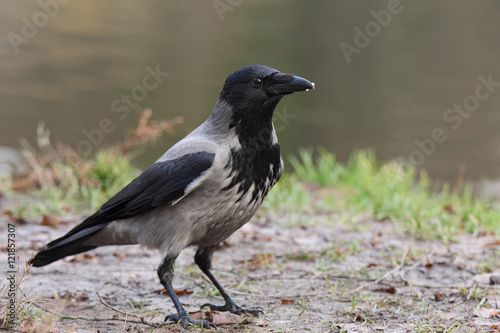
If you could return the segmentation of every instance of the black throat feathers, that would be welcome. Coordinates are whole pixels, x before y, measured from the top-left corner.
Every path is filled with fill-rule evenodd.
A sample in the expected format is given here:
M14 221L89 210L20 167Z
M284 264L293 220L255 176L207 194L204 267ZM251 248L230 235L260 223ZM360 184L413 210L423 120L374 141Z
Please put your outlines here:
M230 160L225 167L231 169L230 177L232 182L223 190L228 190L239 184L238 192L240 195L238 201L254 186L250 203L256 200L262 201L273 185L277 182L281 175L281 162L280 147L277 141L274 143L275 133L271 120L272 112L257 121L242 121L232 124L239 139L241 148L232 148L231 153Z

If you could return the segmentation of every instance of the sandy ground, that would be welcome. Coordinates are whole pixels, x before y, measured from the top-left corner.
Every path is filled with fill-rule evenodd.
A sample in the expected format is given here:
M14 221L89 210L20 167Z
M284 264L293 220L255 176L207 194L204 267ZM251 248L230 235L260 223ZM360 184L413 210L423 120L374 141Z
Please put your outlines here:
M311 226L287 226L290 216L259 215L228 239L214 255L214 272L240 305L250 307L261 306L265 315L246 319L242 317L230 318L236 325L218 315L198 310L206 302L222 303L221 297L193 263L194 248L186 249L178 259L174 287L179 291L181 303L196 316L212 316L220 331L239 332L500 332L499 287L490 283L500 271L496 266L500 243L492 236L460 235L451 243L417 240L395 231L393 223L359 218L355 221L346 221L333 212L319 215L302 216ZM33 268L26 281L24 294L33 296L41 294L30 308L30 315L19 313L17 325L8 330L15 332L41 332L45 329L51 332L180 332L187 331L175 323L155 328L123 313L140 315L149 323L161 324L165 314L175 312L169 297L163 294L155 271L160 259L157 253L134 246L100 248L82 256L68 258L42 268ZM11 222L3 214L0 224L16 223L16 250L20 260L24 261L48 241L62 235L80 220L70 216L57 227L42 226L36 220L28 223ZM6 230L2 226L1 241L4 247L7 238ZM111 308L107 307L98 299L97 292ZM55 312L68 317L58 317L50 312Z

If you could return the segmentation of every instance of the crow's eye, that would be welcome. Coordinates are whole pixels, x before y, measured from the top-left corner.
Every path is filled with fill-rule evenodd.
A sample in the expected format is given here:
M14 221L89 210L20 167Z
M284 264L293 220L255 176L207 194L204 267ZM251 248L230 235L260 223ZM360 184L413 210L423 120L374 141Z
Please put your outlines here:
M253 79L251 83L253 87L257 88L261 86L262 86L263 82L264 81L260 78L257 77L253 78Z

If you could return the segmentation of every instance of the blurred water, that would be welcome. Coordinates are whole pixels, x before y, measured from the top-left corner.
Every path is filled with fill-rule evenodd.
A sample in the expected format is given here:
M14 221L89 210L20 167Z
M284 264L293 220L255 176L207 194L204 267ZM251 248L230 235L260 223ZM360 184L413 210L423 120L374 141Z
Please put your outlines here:
M316 83L316 90L287 97L279 106L279 137L285 155L295 154L300 146L324 146L344 161L354 149L374 148L381 159L402 158L427 169L434 178L454 182L462 165L469 179L498 178L500 157L500 86L479 87L480 98L475 96L482 79L500 83L499 55L500 1L386 1L350 2L281 0L272 2L219 0L206 2L70 1L42 0L38 2L4 2L0 14L0 146L19 147L19 137L25 137L34 143L37 123L44 120L54 141L61 141L81 150L96 150L84 133L92 135L98 146L120 141L125 130L136 124L138 112L150 106L156 119L168 119L182 114L187 121L176 128L176 132L146 150L136 163L143 167L154 161L163 151L206 119L216 101L226 75L247 64L263 64L305 77ZM159 69L161 81L143 81L146 75ZM464 102L468 103L471 112L447 110ZM139 103L121 101L122 94L134 94Z

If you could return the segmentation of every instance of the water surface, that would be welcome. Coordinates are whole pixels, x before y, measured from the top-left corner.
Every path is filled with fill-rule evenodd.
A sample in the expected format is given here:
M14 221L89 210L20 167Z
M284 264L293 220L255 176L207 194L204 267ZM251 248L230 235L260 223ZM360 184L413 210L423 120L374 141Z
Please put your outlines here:
M85 133L102 132L94 137L98 147L122 140L124 131L136 124L138 115L145 107L152 107L156 119L169 119L182 114L186 120L172 136L166 136L137 159L136 163L143 168L152 162L170 146L206 119L216 101L225 77L234 70L249 64L262 64L305 77L316 83L316 90L287 97L278 105L281 116L274 119L280 128L279 137L285 155L295 154L300 146L324 146L344 161L354 149L374 148L381 159L403 158L427 169L434 178L455 182L462 166L469 179L499 178L500 174L500 87L482 88L478 106L465 117L450 109L456 104L473 103L478 85L489 76L495 82L500 82L499 58L500 50L500 2L490 1L372 1L368 2L332 1L243 1L224 12L215 10L214 2L115 1L90 1L61 3L44 22L43 10L37 2L5 2L0 13L0 146L19 148L19 138L24 137L34 143L37 123L44 120L53 140L67 143L76 149L82 141L89 140ZM156 68L169 74L152 90L141 89L145 75ZM115 101L133 93L141 101L128 106L127 112ZM27 22L38 24L37 32L26 37ZM357 50L346 57L340 45L348 45ZM439 142L433 139L433 132L442 129Z

